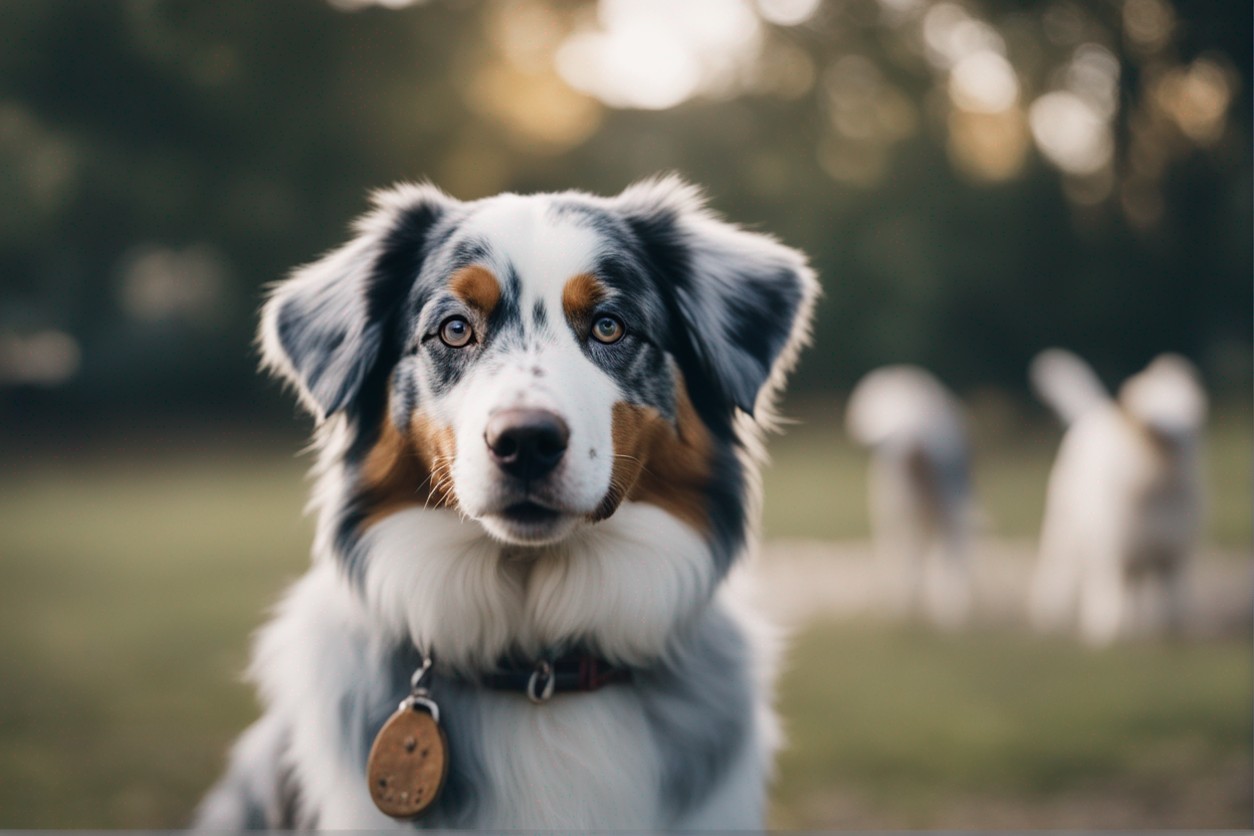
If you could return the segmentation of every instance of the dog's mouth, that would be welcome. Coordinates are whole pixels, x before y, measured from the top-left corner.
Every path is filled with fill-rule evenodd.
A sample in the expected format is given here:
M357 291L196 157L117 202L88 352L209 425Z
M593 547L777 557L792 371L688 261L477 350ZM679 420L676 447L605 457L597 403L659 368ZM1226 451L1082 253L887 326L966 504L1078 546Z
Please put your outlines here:
M512 504L503 509L499 514L516 525L538 526L550 525L563 515L560 511L529 500Z
M509 504L498 510L483 516L481 520L491 533L508 542L529 545L540 545L557 541L566 535L577 520L578 516L530 499Z

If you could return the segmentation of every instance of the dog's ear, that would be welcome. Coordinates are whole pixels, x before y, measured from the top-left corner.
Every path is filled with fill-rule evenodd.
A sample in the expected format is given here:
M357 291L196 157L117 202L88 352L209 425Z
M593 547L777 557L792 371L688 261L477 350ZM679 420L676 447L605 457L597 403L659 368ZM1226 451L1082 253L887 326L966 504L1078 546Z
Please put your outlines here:
M703 195L694 187L673 176L632 185L615 200L636 236L672 310L684 323L673 336L676 357L691 386L697 375L728 409L737 407L752 416L760 405L768 403L808 337L811 313L820 289L804 255L767 235L750 232L720 220L705 208Z
M385 343L389 315L402 309L423 266L431 228L457 204L430 185L401 185L372 195L373 209L354 223L355 239L315 262L296 269L290 277L274 286L263 308L259 336L263 365L295 387L302 402L320 421L346 407L356 396Z

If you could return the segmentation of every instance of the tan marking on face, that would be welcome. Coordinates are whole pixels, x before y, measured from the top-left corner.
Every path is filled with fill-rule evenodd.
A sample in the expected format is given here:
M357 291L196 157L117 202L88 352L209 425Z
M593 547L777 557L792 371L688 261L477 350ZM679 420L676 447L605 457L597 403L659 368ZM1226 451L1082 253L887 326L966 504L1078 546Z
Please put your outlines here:
M452 428L437 426L419 412L412 417L407 433L403 433L386 417L379 438L366 457L361 468L362 501L366 514L363 527L368 527L397 511L412 507L443 508L456 507L457 501L453 489L450 471L456 447Z
M458 270L450 280L450 290L467 304L475 308L485 317L490 315L500 301L501 293L500 283L491 271L480 265L471 265Z
M593 516L596 521L609 517L625 499L657 505L701 532L708 534L710 525L706 500L711 474L712 441L709 432L696 413L681 378L677 383L677 422L673 425L653 408L620 402L613 405L612 428L614 460L610 489Z
M586 323L593 313L597 305L609 295L603 283L591 274L583 273L575 276L568 280L563 289L562 300L563 310L568 321L578 327Z

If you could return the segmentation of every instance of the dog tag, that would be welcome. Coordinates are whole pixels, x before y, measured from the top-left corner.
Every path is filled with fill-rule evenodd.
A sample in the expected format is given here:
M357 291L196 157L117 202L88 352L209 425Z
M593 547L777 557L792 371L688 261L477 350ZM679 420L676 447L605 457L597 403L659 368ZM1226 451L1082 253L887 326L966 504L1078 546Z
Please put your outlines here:
M447 741L438 721L438 708L425 696L410 696L403 701L398 709L384 724L373 743L367 762L367 778L372 799L383 813L396 819L412 819L422 814L434 801L441 791L448 769Z

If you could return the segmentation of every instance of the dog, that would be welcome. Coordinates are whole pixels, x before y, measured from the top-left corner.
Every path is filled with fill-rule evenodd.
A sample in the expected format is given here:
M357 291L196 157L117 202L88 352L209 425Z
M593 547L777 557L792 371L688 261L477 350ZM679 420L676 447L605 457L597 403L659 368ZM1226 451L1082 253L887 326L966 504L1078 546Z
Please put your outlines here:
M916 366L899 365L880 368L866 375L852 390L846 413L846 430L853 439L872 451L869 485L871 519L876 551L893 608L898 615L921 615L940 627L956 627L969 617L972 597L968 553L973 512L969 448L961 406L955 397L930 373Z
M1201 443L1207 408L1206 395L1194 366L1181 356L1165 353L1123 384L1116 398L1111 398L1091 369L1078 356L1058 348L1039 353L1030 366L1030 381L1042 400L1060 416L1067 428L1049 478L1038 563L1031 589L1029 611L1033 625L1043 631L1059 630L1077 622L1081 637L1092 645L1104 645L1124 635L1181 630L1185 613L1185 573L1202 525Z
M265 705L262 717L235 743L225 774L201 803L194 823L203 829L408 827L558 830L761 827L777 730L770 704L769 649L726 579L753 546L759 507L760 430L771 425L774 397L806 339L818 284L802 253L716 218L697 189L672 176L637 183L613 198L570 192L457 201L430 185L403 185L375 194L351 241L277 285L264 306L259 336L264 365L293 387L315 418L314 560L257 638L249 672ZM423 773L394 764L421 755ZM392 721L418 729L395 738ZM417 797L427 806L410 822Z

